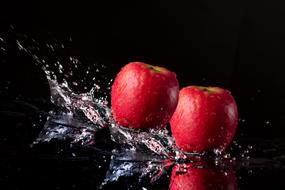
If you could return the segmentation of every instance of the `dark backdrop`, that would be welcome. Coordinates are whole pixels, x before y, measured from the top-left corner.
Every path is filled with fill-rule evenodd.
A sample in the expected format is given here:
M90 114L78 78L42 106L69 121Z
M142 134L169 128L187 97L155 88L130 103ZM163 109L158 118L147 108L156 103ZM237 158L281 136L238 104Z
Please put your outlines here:
M65 42L72 36L72 42L70 53L82 59L89 59L105 65L109 68L109 77L114 77L121 67L129 61L144 61L152 64L166 67L177 73L181 87L189 85L221 86L231 90L238 104L241 121L239 129L241 134L245 136L270 137L283 137L285 120L284 111L284 78L285 22L284 1L278 0L229 0L167 1L95 1L91 3L83 2L40 2L18 2L12 1L1 6L1 22L2 38L12 25L16 34L24 34L43 42L51 37ZM18 57L12 51L6 60L2 59L1 73L2 81L12 81L15 91L11 90L9 95L22 93L27 97L41 96L48 97L48 88L42 71L34 66L32 61L28 58Z
M84 77L86 68L92 64L107 65L106 69L98 74L113 79L121 67L130 61L144 61L151 64L163 66L175 71L182 87L189 85L219 86L229 89L237 101L240 119L236 139L243 148L248 145L247 140L252 140L254 147L250 152L264 158L272 158L276 151L280 159L285 158L280 147L284 144L285 122L285 82L284 78L285 46L285 0L180 0L126 1L94 0L92 2L74 1L14 1L0 2L0 151L0 189L95 189L102 181L109 166L110 157L103 157L85 149L76 151L76 157L71 156L74 150L67 146L66 150L62 151L66 146L51 143L30 148L30 144L36 139L45 122L45 117L40 118L22 103L15 103L14 99L22 100L36 106L45 111L50 110L52 106L49 102L49 89L44 72L36 65L30 54L18 50L16 40L27 36L27 40L36 39L41 46L59 41L66 45L65 52L53 55L55 59L46 51L40 52L52 62L61 57L72 56L78 58L84 65L78 69L78 79ZM267 169L257 167L252 171L247 168L237 171L239 189L283 189L284 168L269 161ZM106 189L125 189L136 179L123 179ZM161 179L153 189L167 189L169 179ZM103 143L103 149L113 148ZM276 138L281 138L281 141L271 141ZM96 73L96 78L103 78Z

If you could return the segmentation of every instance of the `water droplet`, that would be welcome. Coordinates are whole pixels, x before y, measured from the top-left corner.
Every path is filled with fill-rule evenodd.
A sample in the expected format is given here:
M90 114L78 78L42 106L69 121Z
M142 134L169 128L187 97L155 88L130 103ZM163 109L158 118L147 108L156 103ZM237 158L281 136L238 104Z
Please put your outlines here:
M223 150L219 149L214 149L214 152L216 156L218 156L222 155Z
M271 125L269 124L271 124L269 120L268 120L264 122L266 128L267 127Z
M208 142L211 143L215 142L215 139L214 138L210 138L209 137Z
M22 45L17 39L16 42L19 50L25 50L25 49Z
M230 158L230 154L225 154L223 157L227 159Z

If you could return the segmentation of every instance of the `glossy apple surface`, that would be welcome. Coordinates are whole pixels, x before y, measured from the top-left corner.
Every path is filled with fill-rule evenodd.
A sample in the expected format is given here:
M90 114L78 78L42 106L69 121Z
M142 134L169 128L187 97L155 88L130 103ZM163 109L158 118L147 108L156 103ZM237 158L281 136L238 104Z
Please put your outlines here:
M175 166L172 171L170 182L169 190L236 190L238 189L237 184L237 182L235 174L233 170L222 171L217 169L207 168L198 168L192 167L192 165L191 164L187 164L185 169L188 170L184 173L179 172L180 169L179 166Z
M113 116L116 122L123 126L133 128L162 128L168 123L177 105L179 90L179 85L175 73L168 70L162 67L154 66L139 62L131 62L123 67L116 77L112 86L111 93L111 104Z
M181 89L179 95L179 99L177 107L172 117L170 122L172 134L178 147L185 151L195 151L199 152L204 151L210 151L214 149L219 149L223 150L229 146L234 136L237 127L238 119L238 113L236 104L234 99L229 91L218 87L210 87L191 86Z

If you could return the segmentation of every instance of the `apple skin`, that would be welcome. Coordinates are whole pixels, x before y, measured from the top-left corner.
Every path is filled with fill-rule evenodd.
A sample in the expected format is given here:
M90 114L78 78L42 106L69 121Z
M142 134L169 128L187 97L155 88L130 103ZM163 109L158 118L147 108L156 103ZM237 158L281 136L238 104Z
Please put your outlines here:
M176 78L176 74L162 67L154 66L140 62L131 62L123 67L116 77L111 89L111 105L113 116L116 122L122 126L133 128L163 128L169 121L178 103L179 84Z
M177 171L179 167L175 166L172 171L170 182L169 190L236 190L238 189L237 180L235 174L233 170L222 171L217 169L211 168L198 168L192 167L192 165L187 163L186 168L187 172L185 173L181 173L177 172Z
M183 150L189 152L193 151L195 152L210 151L215 149L224 150L230 145L234 136L238 122L238 113L236 104L234 99L231 95L230 91L217 87L188 86L180 90L179 95L179 99L177 107L170 121L171 131L177 146Z

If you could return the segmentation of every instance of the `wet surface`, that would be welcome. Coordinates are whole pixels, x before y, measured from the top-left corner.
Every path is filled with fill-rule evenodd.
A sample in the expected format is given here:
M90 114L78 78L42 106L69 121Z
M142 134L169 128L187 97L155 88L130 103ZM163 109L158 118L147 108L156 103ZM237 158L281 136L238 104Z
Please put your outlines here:
M85 98L80 98L90 104L84 104L80 103L81 107L74 109L67 109L62 107L56 111L42 112L22 102L16 102L8 104L10 108L16 105L18 109L20 104L26 115L30 112L30 118L11 112L4 111L1 116L2 121L7 121L4 132L1 136L2 155L1 160L1 185L13 189L37 188L40 183L42 189L157 189L189 189L193 188L220 189L250 189L254 188L263 189L282 189L285 185L282 179L285 174L285 144L283 139L268 140L264 139L244 138L236 139L229 150L225 153L220 153L218 150L212 153L196 154L185 154L176 149L171 137L167 131L137 131L119 127L106 118L104 120L109 125L100 125L104 122L98 118L90 120L86 117L90 114L79 110L86 110L83 105L93 105L94 101L89 101L88 94L84 94ZM97 105L96 111L105 108L98 117L107 116L108 107L103 104ZM63 90L58 86L57 90ZM41 127L33 127L34 124ZM73 99L78 101L78 97ZM9 138L5 134L10 134Z
M148 168L150 161L143 161L144 157L138 154L135 157L139 156L142 160L136 160L132 157L126 154L115 157L91 148L71 147L65 143L55 142L51 142L48 144L43 144L33 147L17 145L12 146L2 143L1 170L1 186L11 189L19 189L36 188L40 185L42 189L98 189L102 186L102 182L106 182L106 177L112 181L104 185L102 189L142 189L143 187L149 189L168 189L171 180L176 180L170 177L178 165L166 169L159 179L154 182L150 182L150 176L141 177L142 168ZM207 175L203 178L203 172L213 172L214 176L234 175L233 183L240 189L250 189L254 188L263 189L283 189L285 184L283 178L285 174L284 162L285 162L282 147L275 144L276 151L269 150L271 153L256 152L256 156L246 159L237 159L234 163L221 161L218 164L211 160L206 161L206 166L199 162L194 166L194 169L187 171L183 170L176 175L185 175L186 180L192 176L204 179L208 179ZM161 162L154 162L155 169L161 170ZM219 177L212 183L219 184ZM274 146L274 142L270 141L270 145ZM105 146L100 147L101 149L106 148L106 143ZM220 189L224 186L221 183ZM116 176L112 176L114 171ZM122 176L117 178L120 174Z
M83 68L86 78L78 80L76 73L77 68L84 65L77 59L68 55L63 56L51 53L65 48L64 44L57 43L39 44L26 37L21 40L14 39L14 44L17 51L30 58L37 67L43 72L46 79L43 83L49 88L49 93L42 93L46 96L38 95L42 98L20 96L9 80L5 81L1 93L0 115L2 131L0 135L0 147L1 151L0 164L0 189L31 189L35 188L46 189L159 189L278 189L285 189L285 183L283 179L285 175L285 143L284 138L276 138L269 134L267 138L248 137L244 135L249 124L246 120L240 118L239 125L243 130L237 134L231 147L225 152L215 151L208 153L183 153L175 145L167 126L165 130L152 130L141 131L122 128L113 121L108 102L108 90L113 80L102 77L102 66L94 65L90 67ZM263 125L270 128L271 122L266 120ZM104 82L103 88L96 81L100 79ZM42 50L44 44L46 50ZM2 43L6 40L1 38ZM257 120L262 118L253 118Z

